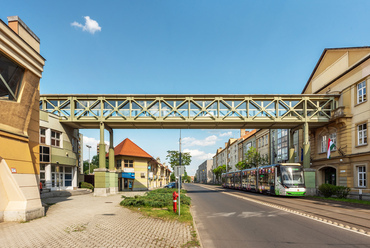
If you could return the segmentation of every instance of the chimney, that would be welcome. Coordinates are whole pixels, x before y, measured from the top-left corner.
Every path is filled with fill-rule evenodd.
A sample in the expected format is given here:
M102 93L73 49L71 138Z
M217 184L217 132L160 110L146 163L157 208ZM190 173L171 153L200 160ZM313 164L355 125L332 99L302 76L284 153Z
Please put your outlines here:
M7 17L8 21L8 26L17 34L37 52L40 53L40 40L31 30L18 16L9 16L11 17Z
M240 137L243 137L244 136L246 132L245 129L240 129Z

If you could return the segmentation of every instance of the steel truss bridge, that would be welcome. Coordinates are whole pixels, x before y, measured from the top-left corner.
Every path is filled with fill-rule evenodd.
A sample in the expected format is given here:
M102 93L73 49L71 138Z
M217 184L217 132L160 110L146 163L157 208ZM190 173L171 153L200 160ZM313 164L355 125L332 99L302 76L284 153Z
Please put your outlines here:
M40 95L40 109L58 115L61 123L80 129L99 129L101 123L112 129L230 129L234 128L285 129L295 129L307 123L312 129L329 123L332 114L336 108L339 95Z

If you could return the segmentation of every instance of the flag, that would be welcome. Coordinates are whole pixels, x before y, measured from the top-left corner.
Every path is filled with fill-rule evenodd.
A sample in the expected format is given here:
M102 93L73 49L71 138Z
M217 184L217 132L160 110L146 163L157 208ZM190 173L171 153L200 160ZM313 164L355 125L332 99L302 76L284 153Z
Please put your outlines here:
M331 149L332 151L335 147L335 145L333 141L329 138L328 142L327 155L327 159L330 159L331 153Z

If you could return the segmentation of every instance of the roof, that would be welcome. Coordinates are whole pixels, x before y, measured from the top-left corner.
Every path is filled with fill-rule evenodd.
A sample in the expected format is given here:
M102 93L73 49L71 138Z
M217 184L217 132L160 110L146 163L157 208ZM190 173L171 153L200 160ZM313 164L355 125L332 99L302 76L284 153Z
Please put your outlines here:
M118 145L114 148L114 155L116 156L121 155L123 156L140 157L152 159L152 156L150 155L137 145L129 139L127 138L124 140Z
M362 47L352 47L334 48L325 48L320 57L316 65L307 82L304 88L303 89L301 95L302 93L303 95L316 72L319 66L323 60L323 59L328 51L341 50L346 50L363 49L369 49L370 47L370 46L364 46ZM369 58L367 56L365 60ZM327 84L328 86L331 82ZM362 62L361 60L359 64ZM350 70L352 69L354 68L350 68ZM347 73L348 71L344 72Z

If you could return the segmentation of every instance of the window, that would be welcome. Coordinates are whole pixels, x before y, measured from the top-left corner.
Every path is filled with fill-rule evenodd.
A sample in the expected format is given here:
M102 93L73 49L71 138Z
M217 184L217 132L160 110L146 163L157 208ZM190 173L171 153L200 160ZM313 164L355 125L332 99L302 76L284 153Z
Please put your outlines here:
M358 125L358 145L363 145L367 144L367 125L365 122L364 124Z
M131 167L132 169L133 165L133 160L124 160L124 167Z
M358 179L358 187L366 187L366 167L364 166L359 166L357 167Z
M334 150L338 149L337 148L337 134L335 133L331 133L329 136L329 138L333 143L335 145L333 149Z
M40 127L40 144L46 144L46 128L44 128Z
M145 173L141 173L141 178L145 178Z
M357 86L357 102L358 104L363 102L366 101L366 81L364 81L360 83Z
M17 100L24 72L24 69L20 67L2 54L0 52L0 99L3 100L12 100L16 101Z
M121 168L122 164L122 160L120 159L118 160L116 160L116 168L119 169Z
M64 167L64 185L65 187L72 186L72 167Z
M40 162L49 163L50 163L50 147L46 146L41 146L40 144L39 148L40 154Z
M321 136L321 148L320 152L323 153L327 151L327 147L328 143L327 144L327 139L326 135L322 135L324 136Z
M61 133L56 131L51 131L51 145L54 146L60 147L60 139Z
M45 186L45 166L44 164L40 164L40 181L42 184L43 189Z

